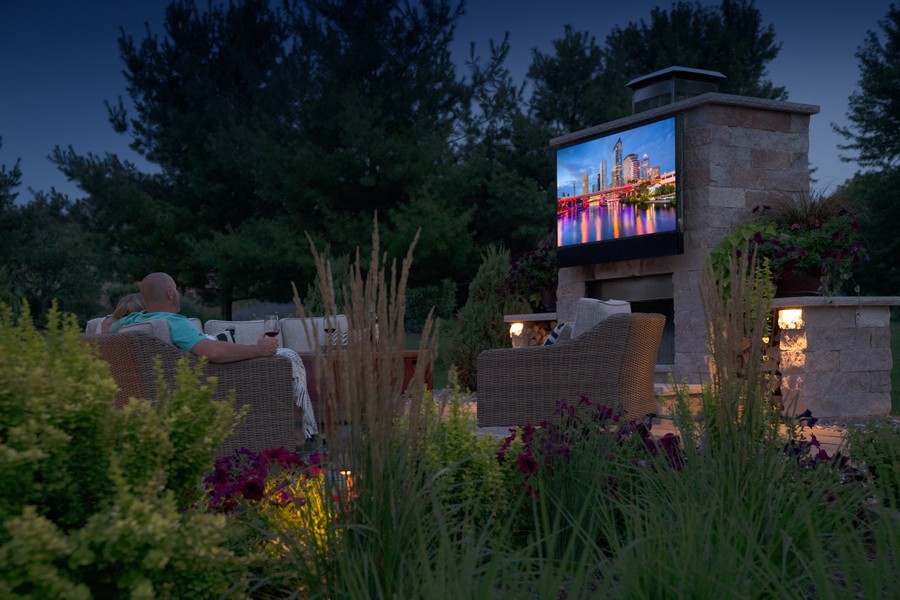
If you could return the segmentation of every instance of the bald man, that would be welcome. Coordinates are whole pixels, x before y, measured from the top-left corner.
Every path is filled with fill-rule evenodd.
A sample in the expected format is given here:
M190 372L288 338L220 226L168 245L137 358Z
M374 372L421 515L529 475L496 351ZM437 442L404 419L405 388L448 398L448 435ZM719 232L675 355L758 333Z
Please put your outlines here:
M140 291L144 301L145 310L131 314L117 321L109 329L114 333L126 325L141 323L155 319L164 319L168 322L173 342L178 347L199 356L205 356L210 362L224 363L259 357L273 356L279 348L276 339L262 335L255 345L237 344L211 339L195 327L188 318L178 313L180 309L180 294L173 278L166 273L156 272L148 275L141 281Z

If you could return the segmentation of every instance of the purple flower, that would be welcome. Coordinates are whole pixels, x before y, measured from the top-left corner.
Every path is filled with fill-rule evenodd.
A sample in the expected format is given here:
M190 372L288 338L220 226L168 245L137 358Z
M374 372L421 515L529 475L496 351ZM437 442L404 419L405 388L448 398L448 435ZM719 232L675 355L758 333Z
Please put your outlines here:
M254 477L244 481L240 491L241 495L244 499L258 501L263 499L265 487L264 480Z
M522 473L529 476L537 474L538 464L529 450L517 457L517 466Z

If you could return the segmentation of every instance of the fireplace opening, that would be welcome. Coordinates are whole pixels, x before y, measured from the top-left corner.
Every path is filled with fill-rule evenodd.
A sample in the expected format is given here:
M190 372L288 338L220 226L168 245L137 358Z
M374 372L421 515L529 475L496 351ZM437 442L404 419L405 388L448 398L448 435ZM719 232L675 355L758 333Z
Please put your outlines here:
M674 288L671 274L590 281L586 283L586 296L591 298L625 300L631 303L631 312L646 312L663 314L666 319L656 365L674 365L675 360L674 309Z

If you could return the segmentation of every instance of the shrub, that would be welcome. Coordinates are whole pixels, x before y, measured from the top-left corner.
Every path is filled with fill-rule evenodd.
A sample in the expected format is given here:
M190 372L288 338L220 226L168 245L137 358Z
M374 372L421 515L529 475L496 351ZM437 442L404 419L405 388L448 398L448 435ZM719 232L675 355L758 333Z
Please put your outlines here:
M468 298L460 313L459 322L453 332L451 343L451 360L459 383L464 389L475 390L477 383L477 355L485 349L502 347L508 343L503 320L506 295L506 279L509 269L509 251L491 245L482 256L482 262L469 288Z
M440 405L434 402L424 402L426 414L424 421L427 425L424 437L421 468L427 473L436 473L441 485L439 494L448 514L462 520L468 525L480 528L491 522L495 522L498 515L504 514L504 508L516 496L517 488L516 482L505 476L503 466L496 458L498 443L492 436L478 435L475 414L467 412L461 400L461 390L457 385L450 400Z
M457 285L450 280L445 279L440 284L409 289L406 293L406 328L408 332L420 333L430 313L434 309L432 319L451 319L456 308Z
M199 385L200 373L182 364L177 375L177 388L163 393L155 402L134 401L121 410L114 407L115 386L106 364L96 356L94 347L85 343L74 315L61 315L54 305L49 312L46 331L37 331L24 316L14 323L9 308L0 305L0 479L0 597L216 597L241 590L242 563L225 546L225 518L187 509L187 503L197 496L197 486L204 471L211 466L213 454L230 430L234 412L228 404L213 402L211 386Z
M853 461L861 467L877 501L884 506L896 510L900 509L900 432L895 424L889 419L871 419L861 427L852 427L848 430L847 441Z

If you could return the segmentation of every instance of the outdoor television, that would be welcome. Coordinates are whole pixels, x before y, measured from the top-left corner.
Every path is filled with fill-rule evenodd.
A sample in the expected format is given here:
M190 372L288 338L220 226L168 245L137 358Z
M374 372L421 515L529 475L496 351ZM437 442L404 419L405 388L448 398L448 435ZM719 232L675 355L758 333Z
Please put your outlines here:
M557 185L557 265L564 267L679 254L683 251L682 210L679 186L681 179L681 118L677 115L634 125L559 146L556 151Z

